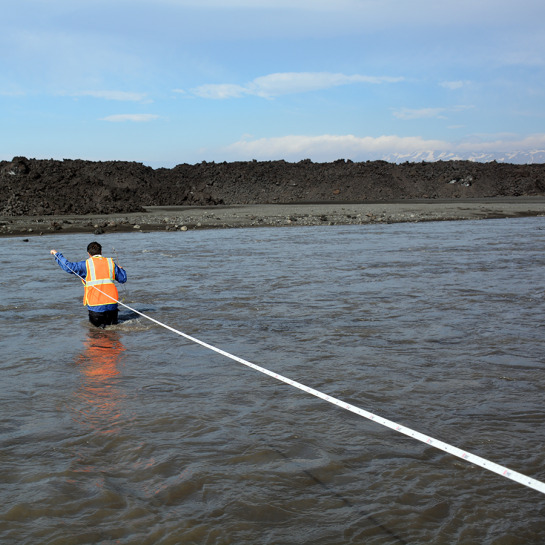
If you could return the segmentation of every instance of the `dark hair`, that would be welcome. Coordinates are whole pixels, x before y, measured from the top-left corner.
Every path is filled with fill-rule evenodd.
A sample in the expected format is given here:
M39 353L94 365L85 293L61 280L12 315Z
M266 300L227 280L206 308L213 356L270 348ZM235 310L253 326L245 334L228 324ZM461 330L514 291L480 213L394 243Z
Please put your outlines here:
M102 249L101 245L97 242L91 242L87 247L87 252L92 256L97 255L101 255L102 251Z

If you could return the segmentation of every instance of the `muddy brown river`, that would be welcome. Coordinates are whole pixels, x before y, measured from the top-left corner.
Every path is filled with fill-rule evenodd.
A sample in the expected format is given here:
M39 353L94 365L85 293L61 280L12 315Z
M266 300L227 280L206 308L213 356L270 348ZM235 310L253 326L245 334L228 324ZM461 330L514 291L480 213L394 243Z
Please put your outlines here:
M260 544L542 544L545 540L544 495L320 400L213 352L123 308L119 325L103 331L89 325L81 302L82 282L60 270L48 252L54 247L72 261L84 259L86 244L95 238L128 272L128 283L119 289L122 301L156 319L215 346L316 389L539 480L545 482L545 307L545 218L524 218L457 222L193 231L166 233L77 234L2 238L0 258L0 544L45 544L164 545L185 544L251 545Z

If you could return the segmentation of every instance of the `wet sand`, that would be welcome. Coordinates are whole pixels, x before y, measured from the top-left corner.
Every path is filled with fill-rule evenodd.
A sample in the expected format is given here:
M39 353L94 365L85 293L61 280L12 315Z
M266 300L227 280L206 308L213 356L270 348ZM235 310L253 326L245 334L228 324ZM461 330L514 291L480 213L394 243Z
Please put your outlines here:
M103 215L23 216L0 216L0 236L30 236L57 233L85 233L100 234L114 232L141 231L184 231L196 229L256 227L263 226L280 227L412 222L470 220L515 217L545 216L545 197L497 197L486 199L418 200L354 203L322 203L245 205L198 207L145 207L145 212Z

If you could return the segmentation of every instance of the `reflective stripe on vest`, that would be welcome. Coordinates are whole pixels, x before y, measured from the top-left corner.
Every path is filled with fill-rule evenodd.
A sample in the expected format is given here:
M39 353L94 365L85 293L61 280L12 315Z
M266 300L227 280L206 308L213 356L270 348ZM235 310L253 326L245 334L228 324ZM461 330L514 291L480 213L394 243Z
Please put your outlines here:
M115 266L112 258L105 258L101 256L94 256L86 260L86 265L87 273L85 281L84 305L93 306L97 306L115 304L118 298L118 291L114 284L115 274Z

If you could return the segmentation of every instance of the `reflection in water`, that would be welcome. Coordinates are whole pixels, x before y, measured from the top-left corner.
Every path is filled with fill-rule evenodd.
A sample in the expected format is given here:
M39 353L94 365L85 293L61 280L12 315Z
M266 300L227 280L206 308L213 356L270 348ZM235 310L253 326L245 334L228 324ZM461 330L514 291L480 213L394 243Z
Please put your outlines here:
M115 453L126 421L126 397L121 386L121 363L125 347L120 339L120 333L114 329L102 329L90 328L84 343L84 349L74 360L75 369L80 375L80 384L72 394L73 418L79 428L77 438L70 446L71 454L62 489L62 499L66 505L79 501L85 496L88 500L88 509L80 508L79 517L93 516L98 509L118 507L124 504L122 494L110 481L110 475L115 474L118 459ZM101 541L95 536L96 542Z
M101 434L111 434L119 431L121 420L121 409L120 404L122 395L117 385L117 379L120 374L120 361L125 348L120 339L119 332L115 330L90 329L87 339L84 341L85 349L77 358L75 363L81 374L82 380L80 386L74 394L76 403L79 407L79 417L75 418L82 424Z

